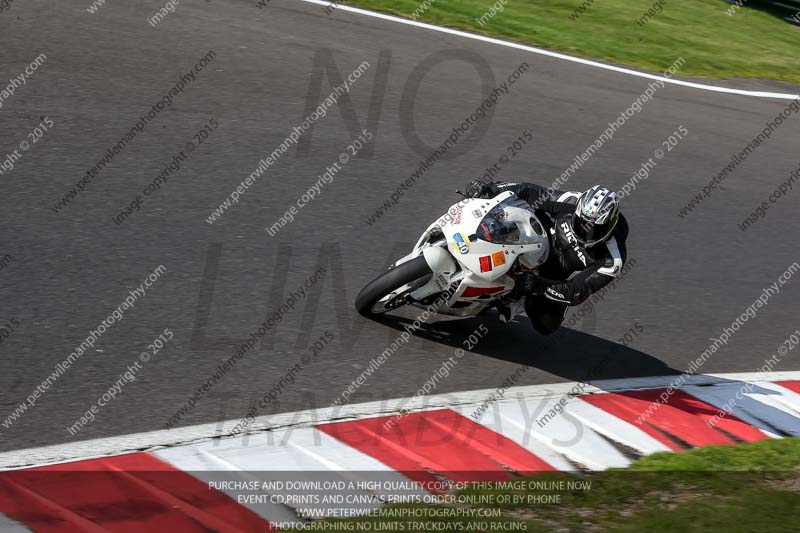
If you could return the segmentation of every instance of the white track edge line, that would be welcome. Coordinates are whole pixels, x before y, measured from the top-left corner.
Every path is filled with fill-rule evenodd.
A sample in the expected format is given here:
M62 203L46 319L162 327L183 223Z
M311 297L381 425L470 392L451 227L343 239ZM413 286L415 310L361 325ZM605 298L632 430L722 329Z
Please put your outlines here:
M372 17L425 29L508 47L577 63L630 75L708 91L764 98L770 98L794 100L800 98L798 94L779 93L760 91L752 91L715 86L675 79L598 62L540 48L454 29L421 22L396 16L340 4L336 4L336 11L344 11ZM299 0L304 2L327 7L331 2L323 0Z
M40 447L22 449L0 453L0 471L115 455L181 445L218 438L234 439L266 432L292 427L305 427L326 422L398 414L402 409L407 412L459 406L480 405L495 389L484 389L408 399L403 398L346 405L336 409L324 408L260 416L255 419L247 433L233 437L227 435L241 419L125 435ZM503 401L527 400L566 394L580 385L581 395L669 387L679 376L663 376L595 381L593 386L577 382L511 387L506 392ZM760 373L727 373L723 374L706 374L686 376L684 385L711 385L729 382L745 382L765 377ZM771 372L768 381L800 380L800 371Z

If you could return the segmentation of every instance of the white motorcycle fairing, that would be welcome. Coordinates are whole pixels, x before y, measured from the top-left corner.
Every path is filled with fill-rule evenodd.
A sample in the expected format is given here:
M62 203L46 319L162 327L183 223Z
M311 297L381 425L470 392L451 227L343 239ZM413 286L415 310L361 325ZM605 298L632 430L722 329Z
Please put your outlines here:
M493 302L508 295L514 288L515 280L509 273L516 263L527 269L534 269L543 264L549 254L549 239L531 207L511 192L505 192L491 199L465 199L452 206L444 216L429 226L422 235L411 253L397 261L395 266L423 255L432 272L431 279L409 293L411 304L424 305L445 291L452 290L452 295L445 306L438 308L439 313L458 316L475 316ZM395 292L399 294L410 287L406 286Z

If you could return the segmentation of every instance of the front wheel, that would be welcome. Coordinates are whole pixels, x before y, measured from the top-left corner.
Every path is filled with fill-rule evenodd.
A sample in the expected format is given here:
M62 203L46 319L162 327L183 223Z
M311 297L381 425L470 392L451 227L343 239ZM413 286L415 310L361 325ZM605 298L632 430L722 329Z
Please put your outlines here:
M358 312L364 316L369 317L385 313L406 304L405 297L411 290L422 285L430 279L432 272L424 256L421 255L413 259L403 263L379 276L360 291L355 300L355 306ZM407 285L411 285L409 289L398 292L397 291Z

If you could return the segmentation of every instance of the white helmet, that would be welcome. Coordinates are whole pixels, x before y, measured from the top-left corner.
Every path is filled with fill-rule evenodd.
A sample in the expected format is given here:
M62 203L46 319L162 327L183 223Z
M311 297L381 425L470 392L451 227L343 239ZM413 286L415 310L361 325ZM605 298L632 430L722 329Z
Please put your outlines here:
M620 215L619 204L619 199L615 192L599 185L595 185L581 195L578 199L576 208L572 218L572 227L577 239L585 245L590 246L607 239L615 227Z

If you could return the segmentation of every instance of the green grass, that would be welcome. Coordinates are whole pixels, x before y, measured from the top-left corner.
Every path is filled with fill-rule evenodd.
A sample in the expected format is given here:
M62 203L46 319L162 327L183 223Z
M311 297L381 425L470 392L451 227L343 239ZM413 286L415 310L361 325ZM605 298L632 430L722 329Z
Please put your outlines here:
M734 447L724 446L711 446L695 449L682 453L658 453L642 458L631 465L626 471L687 471L691 472L711 470L727 472L740 471L757 472L784 471L797 471L800 476L800 439L775 439L761 441L755 444Z
M387 509L438 510L500 510L501 516L494 518L459 517L455 518L401 518L381 516L381 512L351 520L328 521L315 524L314 531L378 530L383 531L509 531L508 523L525 528L515 530L535 532L555 531L674 532L706 532L747 533L755 531L797 531L800 523L800 439L777 439L736 446L714 446L677 453L659 453L636 461L629 468L582 475L552 473L523 478L527 481L569 482L576 481L592 483L588 490L513 490L490 487L470 488L457 493L458 504L430 506L419 504L392 505ZM479 497L508 495L521 497L560 495L560 503L475 503ZM477 522L487 523L489 527L479 528L469 525ZM446 525L447 529L435 529L435 524Z
M662 11L641 27L636 22L653 4L654 0L597 0L574 21L569 18L583 0L509 0L503 11L492 18L482 27L476 21L496 2L488 0L435 0L427 10L423 10L417 20L508 39L584 57L633 66L653 71L663 71L681 56L687 61L677 75L717 78L759 78L795 82L800 82L800 32L788 23L766 13L744 7L730 17L724 12L730 5L720 0L667 0ZM346 0L347 4L395 14L409 18L422 4L422 0Z

